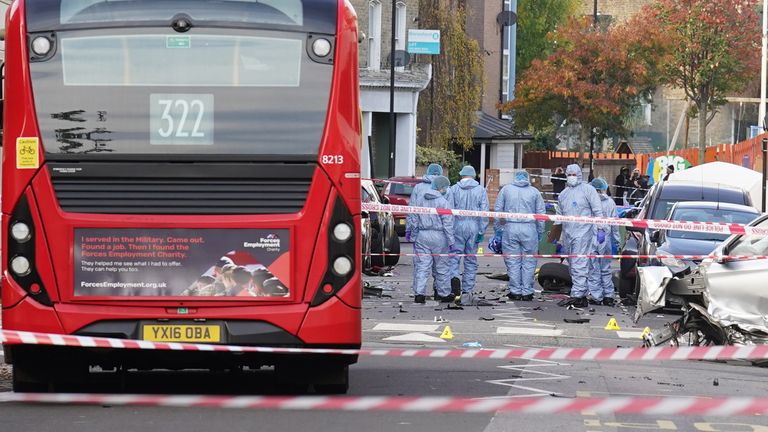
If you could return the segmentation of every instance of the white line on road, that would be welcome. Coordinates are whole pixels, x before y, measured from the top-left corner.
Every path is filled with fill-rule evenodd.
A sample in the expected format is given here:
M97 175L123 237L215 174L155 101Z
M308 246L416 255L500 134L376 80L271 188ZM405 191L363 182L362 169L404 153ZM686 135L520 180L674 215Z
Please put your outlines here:
M616 331L616 333L619 338L626 339L642 339L643 332L641 331Z
M397 331L420 332L436 332L440 325L424 324L411 324L389 323L379 323L371 330L376 331Z
M563 335L563 330L557 329L530 328L522 327L498 327L496 333L504 335L522 335L537 336L554 337Z
M408 333L408 334L389 337L382 339L384 341L407 342L423 342L446 343L443 339L421 333Z

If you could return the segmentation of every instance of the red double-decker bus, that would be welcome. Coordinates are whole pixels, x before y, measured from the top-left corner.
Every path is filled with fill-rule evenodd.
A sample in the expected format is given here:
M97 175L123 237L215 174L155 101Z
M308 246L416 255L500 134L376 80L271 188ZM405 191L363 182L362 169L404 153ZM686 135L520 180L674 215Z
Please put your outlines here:
M14 0L7 15L2 184L2 325L11 330L160 341L292 347L359 348L361 341L359 118L356 15L348 2L340 0ZM85 377L91 366L119 373L135 369L232 368L274 366L281 380L295 384L313 384L318 392L346 392L349 366L356 356L268 356L51 347L18 344L5 346L5 360L13 365L14 391L49 391Z

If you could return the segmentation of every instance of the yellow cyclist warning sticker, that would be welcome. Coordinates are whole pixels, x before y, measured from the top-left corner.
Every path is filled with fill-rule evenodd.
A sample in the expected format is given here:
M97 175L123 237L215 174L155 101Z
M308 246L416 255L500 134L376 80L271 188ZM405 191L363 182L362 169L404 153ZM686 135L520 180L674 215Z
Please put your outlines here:
M16 141L16 165L17 169L37 169L39 166L39 139L36 137L31 138L19 137Z

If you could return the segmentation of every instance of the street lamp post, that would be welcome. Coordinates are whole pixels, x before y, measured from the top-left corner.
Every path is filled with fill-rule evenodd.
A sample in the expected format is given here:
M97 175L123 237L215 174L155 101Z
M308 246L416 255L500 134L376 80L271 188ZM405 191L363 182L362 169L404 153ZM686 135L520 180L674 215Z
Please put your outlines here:
M396 37L396 18L397 20L396 0L392 0L391 21L391 42L390 65L390 152L389 177L395 177L396 152L396 118L394 106L395 102L395 59Z
M762 209L761 209L764 214L766 211L766 202L768 198L766 195L766 190L768 179L768 164L766 159L768 156L768 138L763 138L762 141Z
M758 119L758 127L761 132L765 132L766 130L765 118L766 114L766 90L768 75L768 67L767 63L768 59L768 0L764 0L763 5L762 47L761 64L761 86L760 101Z

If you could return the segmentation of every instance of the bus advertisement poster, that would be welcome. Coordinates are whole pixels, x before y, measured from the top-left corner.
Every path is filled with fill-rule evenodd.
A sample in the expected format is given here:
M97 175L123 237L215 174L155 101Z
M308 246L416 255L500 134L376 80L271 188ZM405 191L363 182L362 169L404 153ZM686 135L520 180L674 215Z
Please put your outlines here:
M82 297L259 297L290 297L290 234L286 229L76 229L74 245L74 295Z

